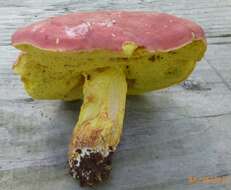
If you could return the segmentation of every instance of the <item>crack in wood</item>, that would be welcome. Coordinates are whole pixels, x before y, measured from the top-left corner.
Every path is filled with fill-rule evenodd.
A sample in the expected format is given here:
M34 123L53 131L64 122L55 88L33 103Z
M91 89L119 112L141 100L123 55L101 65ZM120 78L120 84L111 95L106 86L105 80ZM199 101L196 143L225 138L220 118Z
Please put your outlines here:
M218 76L222 81L223 83L229 90L231 93L231 86L230 85L224 78L213 64L211 64L209 60L205 58L205 59L209 65Z

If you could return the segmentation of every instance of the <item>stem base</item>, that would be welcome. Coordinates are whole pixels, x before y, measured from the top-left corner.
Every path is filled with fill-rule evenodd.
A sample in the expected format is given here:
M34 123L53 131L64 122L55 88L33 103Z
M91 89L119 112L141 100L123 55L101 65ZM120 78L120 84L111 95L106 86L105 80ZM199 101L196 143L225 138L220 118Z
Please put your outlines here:
M102 181L104 181L108 179L111 171L111 163L113 152L114 151L108 150L106 154L105 155L105 150L102 154L102 152L93 150L88 148L89 149L77 149L76 152L77 152L79 156L73 156L69 161L70 169L70 173L74 178L79 180L81 186L92 186Z

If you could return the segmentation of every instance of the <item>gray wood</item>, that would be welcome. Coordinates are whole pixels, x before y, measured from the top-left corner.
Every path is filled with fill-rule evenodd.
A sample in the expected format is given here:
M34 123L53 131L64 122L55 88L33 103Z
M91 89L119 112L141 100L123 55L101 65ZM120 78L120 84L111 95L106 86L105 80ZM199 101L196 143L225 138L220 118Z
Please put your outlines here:
M34 101L26 94L18 77L12 73L11 68L18 53L19 52L10 46L10 37L17 27L24 25L48 16L83 10L110 9L121 9L162 11L172 13L190 18L201 24L205 29L208 39L209 47L205 59L199 63L195 71L186 82L168 89L139 96L128 97L127 103L123 137L113 161L113 170L111 179L104 184L94 189L129 189L138 190L142 189L173 190L206 190L210 189L223 190L231 190L231 97L231 0L196 0L192 1L182 0L111 0L81 0L75 1L59 0L51 1L39 0L35 1L29 0L22 1L16 0L0 1L0 189L9 190L40 190L81 189L75 181L68 175L66 157L68 141L77 118L81 102L69 103L58 101ZM225 184L206 184L188 185L187 176L225 176L230 178Z

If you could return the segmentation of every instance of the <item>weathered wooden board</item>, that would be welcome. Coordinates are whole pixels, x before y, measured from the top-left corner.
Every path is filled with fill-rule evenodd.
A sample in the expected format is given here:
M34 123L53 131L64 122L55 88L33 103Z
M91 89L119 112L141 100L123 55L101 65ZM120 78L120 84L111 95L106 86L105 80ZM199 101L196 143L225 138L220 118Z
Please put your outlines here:
M162 11L168 12L193 19L203 25L209 38L209 47L205 59L198 66L190 78L183 84L161 91L150 93L140 96L128 97L126 111L126 116L122 140L113 161L113 170L111 178L108 182L94 189L129 189L138 190L142 189L169 190L206 190L210 189L223 190L231 189L231 59L231 0L196 0L192 1L182 0L111 0L81 0L75 1L59 0L51 1L39 0L35 1L29 0L22 1L16 0L10 0L6 1L0 0L0 189L7 190L44 190L81 189L76 182L68 175L66 157L68 141L77 118L81 102L69 103L58 101L34 101L25 93L18 76L12 74L11 67L18 53L15 49L10 46L10 36L17 27L48 16L83 10L110 9L120 9ZM208 176L229 176L230 180L223 184L198 184L190 185L187 179L190 175L199 177Z

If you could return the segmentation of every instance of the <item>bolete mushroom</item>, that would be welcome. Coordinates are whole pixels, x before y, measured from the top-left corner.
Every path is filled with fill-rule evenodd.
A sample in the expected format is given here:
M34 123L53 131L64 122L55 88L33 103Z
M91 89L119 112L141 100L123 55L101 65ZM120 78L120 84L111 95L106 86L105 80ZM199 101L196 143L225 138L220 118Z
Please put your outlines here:
M79 119L74 129L69 148L68 156L71 176L80 180L81 185L93 185L108 178L111 168L111 157L120 141L122 131L125 108L126 95L134 95L171 86L185 80L193 70L196 64L203 56L206 50L206 40L202 28L198 25L191 21L164 13L115 11L102 11L98 12L92 12L76 13L50 18L19 29L12 37L12 44L22 52L13 68L16 73L20 75L26 90L33 99L59 99L67 101L76 100L83 98L83 104L79 115Z

